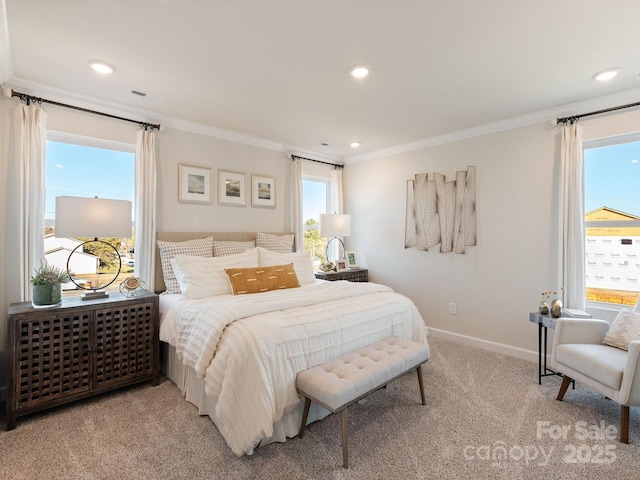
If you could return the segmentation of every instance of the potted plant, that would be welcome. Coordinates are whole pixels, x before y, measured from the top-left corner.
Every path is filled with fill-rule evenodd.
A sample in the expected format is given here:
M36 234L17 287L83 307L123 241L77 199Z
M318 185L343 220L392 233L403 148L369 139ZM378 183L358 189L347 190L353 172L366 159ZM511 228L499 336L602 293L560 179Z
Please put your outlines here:
M70 281L70 276L67 271L57 267L49 265L46 261L42 261L39 268L34 270L34 274L29 281L33 287L33 306L47 306L56 305L61 302L61 284Z

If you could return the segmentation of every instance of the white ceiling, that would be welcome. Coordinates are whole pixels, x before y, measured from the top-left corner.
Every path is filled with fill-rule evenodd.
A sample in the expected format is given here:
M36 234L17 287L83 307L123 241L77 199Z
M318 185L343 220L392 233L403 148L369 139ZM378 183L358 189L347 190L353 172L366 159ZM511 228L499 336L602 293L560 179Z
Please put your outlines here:
M640 51L640 0L238 0L0 0L7 12L0 12L0 27L8 25L8 36L0 31L0 81L14 89L107 111L127 112L143 120L171 125L322 158L362 159L457 132L525 117L537 112L572 113L586 101L615 93L640 100ZM102 59L118 68L110 77L99 77L88 68L88 59ZM594 72L613 66L623 69L617 78L605 85L590 79ZM370 64L373 73L365 80L355 80L347 74L353 64ZM145 99L131 94L132 88L150 94ZM350 141L363 142L358 150L349 148Z

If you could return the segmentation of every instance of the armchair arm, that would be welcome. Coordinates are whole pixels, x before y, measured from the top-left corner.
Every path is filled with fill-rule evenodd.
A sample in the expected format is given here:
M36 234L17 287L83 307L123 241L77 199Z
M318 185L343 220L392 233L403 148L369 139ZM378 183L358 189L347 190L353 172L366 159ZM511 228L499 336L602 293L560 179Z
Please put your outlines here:
M623 405L627 405L640 406L640 340L630 342L622 381L617 401Z
M585 319L559 318L556 323L554 338L554 347L561 344L601 344L606 334L610 327L609 323L603 320L595 319Z
M557 369L556 356L556 349L558 345L565 344L601 344L606 334L610 327L609 323L603 320L595 319L558 318L556 324L551 355L551 364L552 368Z

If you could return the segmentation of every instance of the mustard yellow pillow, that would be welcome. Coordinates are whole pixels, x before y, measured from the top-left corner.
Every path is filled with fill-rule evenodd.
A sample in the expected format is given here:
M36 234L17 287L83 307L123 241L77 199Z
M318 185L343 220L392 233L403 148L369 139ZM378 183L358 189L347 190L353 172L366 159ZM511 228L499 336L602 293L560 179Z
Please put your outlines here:
M273 290L301 287L292 263L285 265L279 265L264 267L240 268L235 268L225 269L231 284L232 291L234 295L254 293L258 293Z

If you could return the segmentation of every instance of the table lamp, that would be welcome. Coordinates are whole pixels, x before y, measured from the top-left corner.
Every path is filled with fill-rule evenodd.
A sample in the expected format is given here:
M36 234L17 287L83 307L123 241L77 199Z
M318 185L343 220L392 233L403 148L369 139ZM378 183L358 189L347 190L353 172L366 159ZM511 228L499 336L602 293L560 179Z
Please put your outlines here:
M328 249L329 251L329 246L332 241L337 239L342 245L344 253L345 248L344 244L340 237L350 236L351 216L347 214L320 214L320 236L333 237L327 241L326 252L326 258L329 262ZM338 259L340 258L339 251L338 253Z
M61 196L56 198L55 235L59 238L93 238L93 240L85 241L73 249L67 260L67 270L70 274L72 282L80 289L91 291L81 296L83 300L108 297L108 293L104 289L116 280L121 270L122 262L118 250L109 243L98 239L101 238L129 238L132 233L132 205L130 201L122 200L81 197ZM115 252L114 258L118 259L117 272L110 282L102 285L100 281L92 282L90 287L75 282L70 267L72 256L79 249L92 242L102 243ZM98 263L96 273L99 267Z

